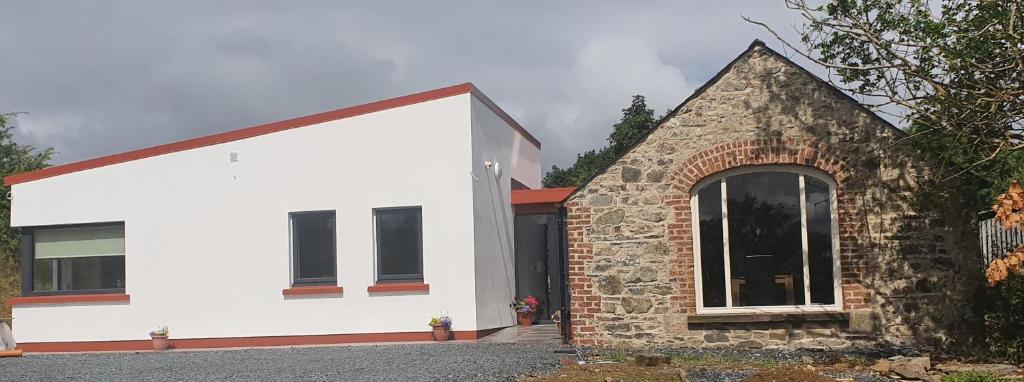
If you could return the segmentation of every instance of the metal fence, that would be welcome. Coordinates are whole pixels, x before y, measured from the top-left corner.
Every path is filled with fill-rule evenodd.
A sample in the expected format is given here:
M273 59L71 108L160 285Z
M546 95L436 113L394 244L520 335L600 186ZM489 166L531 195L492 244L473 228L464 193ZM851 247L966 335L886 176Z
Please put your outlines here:
M1024 230L1018 229L1010 229L1004 228L993 216L979 221L979 234L984 264L988 265L993 260L1004 255L1009 252L1024 244Z

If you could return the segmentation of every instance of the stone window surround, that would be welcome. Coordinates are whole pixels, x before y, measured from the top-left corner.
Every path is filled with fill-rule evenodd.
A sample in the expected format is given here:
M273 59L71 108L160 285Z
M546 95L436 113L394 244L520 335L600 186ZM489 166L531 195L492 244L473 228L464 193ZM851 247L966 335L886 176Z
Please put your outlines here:
M828 184L830 193L831 228L832 244L832 266L834 297L835 303L826 305L810 303L809 279L810 275L807 250L805 212L800 213L804 224L803 250L803 266L804 284L802 290L805 296L805 305L793 305L742 307L731 306L730 289L729 283L725 284L727 300L727 307L703 307L703 294L699 226L699 214L693 212L692 217L693 236L694 286L696 297L696 309L698 315L755 313L818 312L836 312L842 309L841 271L839 265L839 236L837 212L836 183L830 176L822 171L811 167L792 165L765 164L761 165L735 167L715 173L700 180L690 190L690 211L697 211L698 195L695 191L703 188L710 183L723 180L731 176L767 172L786 172L800 175L801 210L803 207L804 190L803 177L810 176ZM728 244L724 255L728 267ZM727 212L723 217L723 224L728 224ZM727 197L723 192L722 197Z

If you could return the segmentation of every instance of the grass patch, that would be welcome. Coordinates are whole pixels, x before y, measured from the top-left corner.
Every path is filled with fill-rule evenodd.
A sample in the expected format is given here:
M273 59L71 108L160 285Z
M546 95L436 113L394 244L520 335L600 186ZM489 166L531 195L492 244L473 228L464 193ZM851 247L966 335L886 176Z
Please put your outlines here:
M611 361L619 362L624 363L629 361L629 355L623 352L613 352L611 353L605 354L605 358Z
M942 382L1009 382L1012 380L994 377L983 373L973 372L957 372L943 377Z

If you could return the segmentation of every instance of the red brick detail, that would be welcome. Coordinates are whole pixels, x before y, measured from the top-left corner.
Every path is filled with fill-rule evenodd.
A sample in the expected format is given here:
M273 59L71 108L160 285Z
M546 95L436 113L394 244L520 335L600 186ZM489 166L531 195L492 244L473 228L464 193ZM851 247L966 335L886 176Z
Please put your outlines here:
M788 138L784 139L755 139L722 144L702 150L679 163L670 176L673 188L682 193L678 200L666 198L666 204L673 208L676 221L669 226L669 241L674 244L676 251L676 269L680 270L678 302L682 303L681 311L691 313L696 309L693 247L691 229L690 191L696 183L705 178L735 167L780 164L799 165L815 168L828 174L837 184L837 193L841 279L845 309L858 309L869 307L870 292L862 283L868 257L868 253L858 246L858 238L868 234L851 218L857 203L845 187L852 173L843 157L837 150L817 142Z
M856 201L845 187L852 173L844 157L836 150L817 142L793 139L753 139L722 144L705 149L678 163L669 176L673 189L664 195L664 203L673 209L673 217L666 227L666 239L674 248L675 257L670 272L671 278L679 290L671 299L675 305L674 312L695 313L696 309L690 192L694 185L702 179L735 167L780 164L807 166L821 170L833 178L837 185L841 279L845 310L869 307L870 292L862 283L867 264L868 252L857 244L866 233L863 226L854 220ZM593 245L586 236L586 229L592 225L591 209L578 200L567 202L568 222L568 258L573 342L582 346L603 346L605 337L597 331L595 314L600 311L601 297L595 289L595 280L586 275L586 269L594 260Z
M567 203L568 267L569 272L570 306L571 318L570 325L572 338L575 343L582 346L601 346L602 342L596 335L595 321L595 313L600 310L600 297L596 291L594 281L586 275L586 266L593 261L593 247L585 238L585 228L591 225L592 221L590 208L575 200Z

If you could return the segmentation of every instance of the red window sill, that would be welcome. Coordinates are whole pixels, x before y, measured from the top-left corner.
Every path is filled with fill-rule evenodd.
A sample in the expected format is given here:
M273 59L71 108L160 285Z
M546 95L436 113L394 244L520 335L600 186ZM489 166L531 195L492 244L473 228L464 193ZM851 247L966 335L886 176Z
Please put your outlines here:
M343 294L343 288L339 286L297 286L282 290L282 295L287 296L321 295L336 294Z
M7 300L7 304L11 306L18 305L57 304L72 303L107 302L130 302L130 295L126 294L84 294L82 295L62 295L40 296L14 297Z
M403 292L429 292L429 284L418 282L398 282L394 283L379 283L369 286L367 289L369 293L380 293Z

